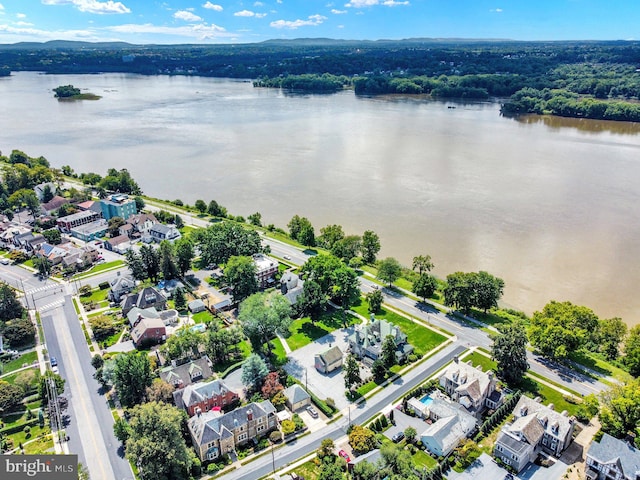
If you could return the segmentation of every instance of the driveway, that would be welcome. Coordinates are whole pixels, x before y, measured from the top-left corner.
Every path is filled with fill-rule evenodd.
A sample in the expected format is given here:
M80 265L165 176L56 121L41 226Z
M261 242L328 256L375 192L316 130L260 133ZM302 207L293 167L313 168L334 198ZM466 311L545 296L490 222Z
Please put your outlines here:
M308 345L291 352L288 356L289 360L284 368L291 375L297 379L317 396L322 399L329 397L333 399L338 410L348 407L350 403L345 396L345 389L343 373L341 368L327 374L323 374L317 371L314 366L314 356L334 346L338 346L345 354L348 345L347 338L354 330L354 326L343 329L337 330L320 338Z
M384 432L385 436L390 439L398 432L404 432L409 427L413 427L416 431L416 439L419 440L422 433L427 429L429 425L421 419L417 417L413 417L404 413L397 409L393 409L393 416L395 425L393 425Z

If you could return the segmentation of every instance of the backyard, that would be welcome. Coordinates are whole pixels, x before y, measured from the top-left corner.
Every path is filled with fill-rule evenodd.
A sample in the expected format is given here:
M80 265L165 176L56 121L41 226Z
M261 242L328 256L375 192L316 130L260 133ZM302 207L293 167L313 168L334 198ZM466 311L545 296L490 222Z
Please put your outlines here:
M338 329L345 327L344 321L345 317L342 311L331 309L319 316L314 324L309 316L293 320L290 329L291 335L286 339L291 351L296 350ZM359 319L351 315L346 315L347 326L358 323Z

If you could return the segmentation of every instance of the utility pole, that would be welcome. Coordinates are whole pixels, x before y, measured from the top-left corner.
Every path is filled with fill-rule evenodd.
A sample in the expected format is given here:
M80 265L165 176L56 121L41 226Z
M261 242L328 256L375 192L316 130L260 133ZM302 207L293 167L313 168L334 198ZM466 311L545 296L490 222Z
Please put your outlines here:
M271 447L272 459L272 463L273 473L275 476L275 471L276 471L275 467L275 463L274 448L273 443L272 443Z

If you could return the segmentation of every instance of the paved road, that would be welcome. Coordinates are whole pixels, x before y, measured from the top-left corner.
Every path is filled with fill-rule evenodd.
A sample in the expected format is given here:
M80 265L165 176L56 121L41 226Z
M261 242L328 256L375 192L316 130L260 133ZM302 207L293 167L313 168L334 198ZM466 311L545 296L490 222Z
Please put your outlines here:
M89 470L92 478L105 479L132 479L133 475L127 461L119 455L120 444L113 434L113 418L105 397L99 394L100 385L93 378L93 368L90 363L91 356L71 300L71 295L64 296L65 304L41 316L49 354L58 358L60 374L66 381L66 394L69 400L70 415L70 424L68 430L70 438L69 445L71 453L78 453Z
M393 383L360 405L352 407L351 414L351 423L360 424L427 379L440 369L455 355L460 355L466 350L464 346L454 342L421 365ZM349 421L348 416L328 425L323 429L303 437L275 451L275 467L279 469L316 450L323 439L330 438L336 440L345 435ZM272 455L263 455L263 456L219 478L227 480L238 479L260 478L273 472Z

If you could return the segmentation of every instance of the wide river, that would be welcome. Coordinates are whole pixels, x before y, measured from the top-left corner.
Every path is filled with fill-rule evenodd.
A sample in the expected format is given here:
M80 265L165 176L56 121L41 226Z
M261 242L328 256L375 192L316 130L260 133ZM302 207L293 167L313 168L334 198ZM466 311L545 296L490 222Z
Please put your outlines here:
M443 277L452 272L485 270L506 280L504 303L530 313L543 307L550 299L567 300L592 308L602 318L619 316L632 325L640 322L640 124L534 117L516 120L500 117L498 103L453 104L416 97L360 98L349 92L332 95L288 95L278 90L253 88L249 82L193 77L147 77L119 74L60 76L24 72L0 79L0 147L6 155L15 147L32 156L46 156L53 166L71 165L77 172L93 171L104 175L108 167L128 168L147 195L192 203L197 199L215 199L238 216L260 211L264 221L284 228L294 214L308 217L317 229L331 223L341 224L349 235L372 229L381 236L381 257L392 256L409 266L414 255L431 254L437 275ZM68 83L104 97L97 101L57 102L50 89Z

